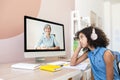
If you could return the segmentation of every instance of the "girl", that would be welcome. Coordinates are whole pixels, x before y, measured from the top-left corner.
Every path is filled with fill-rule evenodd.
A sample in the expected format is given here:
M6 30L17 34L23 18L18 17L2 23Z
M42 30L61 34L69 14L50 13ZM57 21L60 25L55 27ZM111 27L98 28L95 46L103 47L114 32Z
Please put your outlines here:
M105 33L101 30L95 27L90 26L85 28L80 31L78 31L76 35L77 35L77 38L79 38L79 45L75 51L71 59L71 65L74 66L80 63L86 59L89 58L91 65L92 70L94 78L94 80L120 80L120 78L117 68L116 61L113 55L110 50L109 50L105 47L109 44L109 40L106 37ZM78 57L79 52L81 49L81 48L85 49L84 54L82 56Z

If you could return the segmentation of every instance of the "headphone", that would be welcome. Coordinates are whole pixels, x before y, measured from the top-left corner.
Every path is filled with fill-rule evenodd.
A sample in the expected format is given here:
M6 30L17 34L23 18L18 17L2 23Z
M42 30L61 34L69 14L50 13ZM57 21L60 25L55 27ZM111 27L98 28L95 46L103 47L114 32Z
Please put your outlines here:
M95 28L92 29L91 38L93 40L97 40L98 36L95 31Z

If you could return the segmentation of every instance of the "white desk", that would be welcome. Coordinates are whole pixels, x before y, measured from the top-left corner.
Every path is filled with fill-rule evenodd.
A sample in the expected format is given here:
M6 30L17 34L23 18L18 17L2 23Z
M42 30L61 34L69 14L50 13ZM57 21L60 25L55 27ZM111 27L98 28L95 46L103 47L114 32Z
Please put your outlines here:
M72 69L62 69L61 71L53 72L43 71L38 69L36 70L27 70L17 69L13 69L9 66L11 66L11 64L0 64L0 78L2 78L4 80L80 80L81 75L82 77L82 72L78 70ZM70 79L71 78L73 79Z
M90 80L90 76L91 77L90 75L88 79L87 75L91 74L90 69L90 68L84 71L82 71L74 69L67 69L63 68L62 70L55 72L50 72L37 69L38 70L31 70L15 69L11 68L11 65L13 64L0 64L0 79L7 80ZM58 61L62 61L60 60L66 61L66 59L52 58L47 58L46 60L47 62L51 61L49 62Z

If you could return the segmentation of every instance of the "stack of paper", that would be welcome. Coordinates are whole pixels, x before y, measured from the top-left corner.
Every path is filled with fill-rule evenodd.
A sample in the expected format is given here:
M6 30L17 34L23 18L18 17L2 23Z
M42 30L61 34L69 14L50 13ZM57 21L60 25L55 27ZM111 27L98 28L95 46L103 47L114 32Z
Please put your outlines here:
M65 68L69 68L81 70L85 70L89 65L90 67L90 64L86 62L87 63L81 63L75 66L69 66L71 65L65 66L63 67Z
M48 63L46 64L57 65L62 66L66 66L70 64L70 62L62 61L56 61L54 62Z

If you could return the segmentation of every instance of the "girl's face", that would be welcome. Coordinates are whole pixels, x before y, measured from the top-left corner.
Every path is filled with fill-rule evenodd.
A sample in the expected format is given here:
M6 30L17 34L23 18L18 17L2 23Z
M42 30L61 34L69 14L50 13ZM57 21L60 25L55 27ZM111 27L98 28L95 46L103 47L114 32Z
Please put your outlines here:
M88 47L87 39L85 35L82 33L79 34L79 39L81 47L83 48Z

